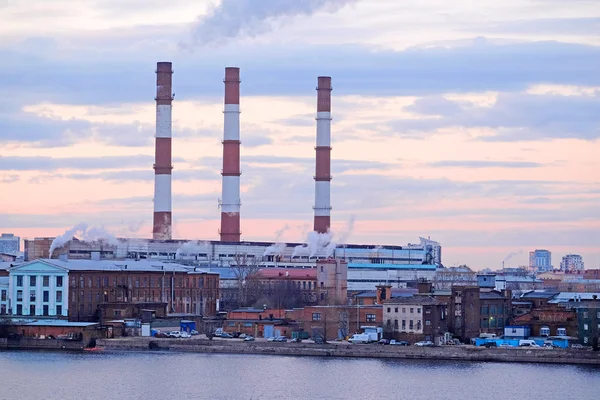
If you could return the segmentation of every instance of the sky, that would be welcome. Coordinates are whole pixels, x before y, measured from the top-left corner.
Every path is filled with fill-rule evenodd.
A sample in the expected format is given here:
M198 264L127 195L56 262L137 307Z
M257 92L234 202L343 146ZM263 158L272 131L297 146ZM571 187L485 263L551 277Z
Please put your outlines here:
M314 194L314 157L317 76L332 76L332 234L350 231L349 243L403 245L427 236L442 243L444 265L466 264L475 269L527 265L529 251L538 248L551 250L556 268L565 253L582 254L587 268L600 268L600 13L596 0L481 0L475 3L470 0L223 0L219 2L196 0L53 0L0 0L0 189L0 232L12 232L24 238L57 236L80 222L103 227L117 236L150 238L152 228L156 61L173 61L173 214L175 239L218 240L224 67L241 67L242 211L242 240L272 240L303 241L312 225Z

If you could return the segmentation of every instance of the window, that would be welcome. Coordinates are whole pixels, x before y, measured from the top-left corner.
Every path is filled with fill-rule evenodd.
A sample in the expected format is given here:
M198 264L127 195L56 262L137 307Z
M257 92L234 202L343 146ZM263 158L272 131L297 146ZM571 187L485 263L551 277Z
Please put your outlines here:
M503 317L499 317L497 320L497 327L499 328L503 328L504 326L504 319Z
M414 313L414 308L410 308L410 312L411 314Z
M323 300L324 300L325 296L324 293L321 293L320 295L320 299Z
M138 288L140 287L140 278L138 277L136 277L135 283L135 287ZM179 281L180 285L179 283L180 288L182 286L181 283L181 278Z
M142 283L142 287L147 287L148 279L147 277L144 277Z
M103 300L104 302L108 302L109 301L108 296L108 291L105 290L103 293Z
M49 306L47 305L43 305L43 314L44 316L48 316L49 314Z
M82 276L80 276L80 288L84 288L84 277Z
M583 318L588 318L588 313L589 312L585 311L583 313Z
M398 313L398 307L396 307L395 310L396 313Z
M389 313L391 312L391 308L389 306L387 309L388 314Z
M496 306L494 305L490 305L490 314L492 315L496 314Z
M93 279L92 277L88 277L88 287L90 287L90 289L93 285Z
M405 331L406 329L406 320L402 320L402 331Z
M312 320L315 321L320 321L321 319L321 313L312 313Z
M431 325L431 321L430 320L426 320L425 323L426 326L430 326Z
M431 310L432 309L428 308L426 309L425 310L426 315L427 314L431 314Z
M92 315L92 304L88 304L88 315Z
M23 292L22 290L18 290L17 293L17 299L15 300L19 301L23 301Z
M16 285L19 287L22 287L23 285L23 276L17 276L17 281Z
M30 290L30 302L35 302L36 300L36 291L34 290Z
M36 309L35 305L30 305L29 314L30 315L36 315Z
M122 311L120 310L114 310L114 316L120 316L122 315Z
M57 276L56 279L56 286L58 287L62 287L63 285L63 277L61 276Z
M366 321L369 322L376 322L376 314L366 314Z
M550 328L548 327L541 327L540 330L540 335L545 336L549 336L550 334Z
M43 286L45 287L49 287L49 284L50 276L43 276Z
M498 305L497 308L497 314L504 314L504 305Z
M583 327L583 329L587 331L588 329L589 331L589 327L588 324L584 324Z
M43 291L43 302L49 302L49 291Z
M62 314L62 305L57 305L56 308L56 315L61 316Z
M0 307L0 315L5 315L7 310L6 311L6 306L5 304L1 304Z
M481 314L484 315L488 315L489 313L488 306L486 305L482 306L481 307Z
M420 314L421 312L421 308L417 308L417 313Z
M1 293L1 301L7 301L7 292L6 290L2 290Z
M30 283L29 281L30 286L35 286L36 284L36 276L30 276L29 279Z
M397 318L395 321L394 319L394 329L395 329L397 330L399 326Z
M321 289L322 288L324 288L324 282L320 282Z
M489 327L489 323L487 318L483 318L481 321L481 328L487 328Z
M324 268L322 265L320 268L322 273L323 271L324 273Z
M402 309L402 313L406 313L406 309L404 306Z
M422 325L421 320L418 320L416 325L416 329L419 330L423 329L422 328Z
M304 290L306 290L306 281L303 281L303 285L302 285Z
M21 315L23 314L22 309L23 306L20 304L18 304L17 307L17 315Z
M409 329L412 330L414 329L414 322L415 321L411 320L409 322Z
M56 302L62 302L62 291L57 291L56 294Z
M597 318L600 319L600 311L598 311L597 314Z
M390 329L391 329L391 321L389 318L386 323L387 324L387 328Z

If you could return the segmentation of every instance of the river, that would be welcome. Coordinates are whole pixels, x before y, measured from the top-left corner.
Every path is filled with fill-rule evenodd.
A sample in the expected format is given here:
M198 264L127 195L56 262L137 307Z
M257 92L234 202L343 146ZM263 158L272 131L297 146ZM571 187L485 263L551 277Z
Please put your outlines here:
M580 400L596 398L600 392L600 368L587 366L401 360L347 359L304 357L235 355L161 352L86 353L4 351L0 353L0 399L18 400L57 399L169 399L238 399L242 400L275 399L344 399L390 399L430 400L461 399L510 400L530 399L549 400Z

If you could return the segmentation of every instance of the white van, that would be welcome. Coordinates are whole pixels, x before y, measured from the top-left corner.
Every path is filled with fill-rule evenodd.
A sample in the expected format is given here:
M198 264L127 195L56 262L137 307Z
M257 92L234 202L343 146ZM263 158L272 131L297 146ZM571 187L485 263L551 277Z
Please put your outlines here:
M541 347L537 344L536 344L534 340L519 340L519 347Z

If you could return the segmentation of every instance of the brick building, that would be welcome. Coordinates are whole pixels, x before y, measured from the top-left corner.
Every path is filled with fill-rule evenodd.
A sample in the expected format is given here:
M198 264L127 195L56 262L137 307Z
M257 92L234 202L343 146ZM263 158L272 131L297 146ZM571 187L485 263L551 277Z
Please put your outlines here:
M361 331L361 326L375 326L382 327L382 322L383 310L381 305L364 306L332 305L320 306L310 306L299 309L290 310L285 313L288 320L296 322L298 329L308 333L311 338L323 337L327 340L342 339L347 337L356 332Z
M447 305L432 297L427 295L417 295L408 297L398 297L387 300L383 303L384 337L391 339L404 340L413 343L424 340L432 341L436 344L443 344L445 341L445 334L447 331Z
M480 333L491 333L500 336L503 334L504 327L508 322L511 315L511 291L499 291L483 288L471 286L467 287L457 286L453 286L448 309L450 317L448 323L450 333L451 332L462 341L468 343L470 339L478 337Z
M216 315L219 290L219 275L176 264L151 261L119 261L65 260L46 259L33 261L10 268L10 279L14 280L12 299L12 315L42 315L66 317L71 321L101 321L105 319L138 318L142 310L153 310L157 316L175 313L209 316Z
M532 309L529 313L518 316L512 319L511 325L528 326L530 329L530 334L537 337L544 336L560 336L565 333L567 336L576 337L578 329L577 326L577 316L575 311L556 304L546 304Z

